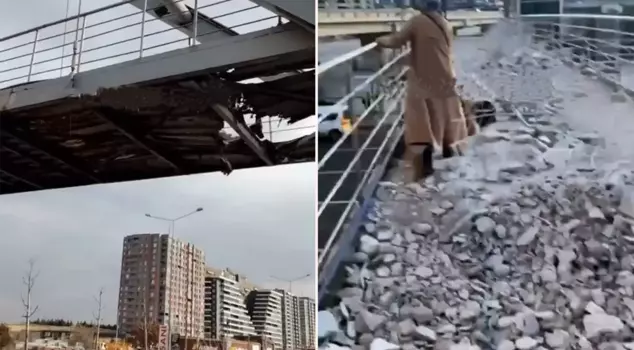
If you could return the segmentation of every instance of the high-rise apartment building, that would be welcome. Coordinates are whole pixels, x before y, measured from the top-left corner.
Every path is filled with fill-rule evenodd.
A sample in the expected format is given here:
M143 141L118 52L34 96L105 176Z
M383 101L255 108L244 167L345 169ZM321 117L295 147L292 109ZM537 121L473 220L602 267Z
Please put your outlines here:
M299 305L299 319L300 341L300 349L314 349L316 342L316 316L315 312L316 306L314 299L306 297L299 297L298 307Z
M316 329L315 308L315 303L313 299L305 297L300 297L287 292L283 290L276 290L282 294L282 328L283 348L286 350L311 349L315 348L315 333Z
M300 345L299 314L299 297L280 289L276 290L282 295L282 327L283 349L288 350L292 350L299 349Z
M123 334L129 333L146 322L150 324L171 324L172 333L192 337L201 337L203 333L204 253L192 245L170 237L166 234L137 234L125 237L123 244L118 311L117 322Z
M271 290L253 290L248 294L246 303L252 322L257 333L267 339L267 341L273 344L276 349L280 349L283 345L282 332L282 293Z
M205 338L212 339L224 339L228 337L239 336L249 336L256 335L255 330L245 304L245 297L241 288L244 283L244 277L227 270L218 270L207 267L205 281L204 312Z

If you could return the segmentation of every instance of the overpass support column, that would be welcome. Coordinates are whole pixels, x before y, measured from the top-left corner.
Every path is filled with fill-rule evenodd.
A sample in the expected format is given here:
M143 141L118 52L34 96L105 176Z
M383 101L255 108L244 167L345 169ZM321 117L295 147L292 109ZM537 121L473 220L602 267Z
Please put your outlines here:
M338 7L338 0L325 0L325 8L328 9L337 9Z

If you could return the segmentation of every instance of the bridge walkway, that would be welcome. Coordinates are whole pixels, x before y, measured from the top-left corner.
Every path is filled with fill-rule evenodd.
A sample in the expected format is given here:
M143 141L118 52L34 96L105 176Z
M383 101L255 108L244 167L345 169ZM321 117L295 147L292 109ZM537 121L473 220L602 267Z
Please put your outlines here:
M341 287L352 287L360 268L373 268L362 253L375 239L369 238L384 229L395 232L414 230L414 224L422 220L432 223L435 236L428 243L434 246L462 238L452 227L461 229L486 208L526 185L572 172L581 178L590 177L586 172L600 171L613 172L625 163L634 162L634 150L631 135L634 130L634 121L629 118L634 110L633 92L626 82L632 81L626 74L634 65L626 38L634 35L600 21L634 22L634 17L603 15L533 15L501 22L484 36L477 38L457 38L456 43L456 63L464 98L495 100L499 121L471 139L466 155L436 162L438 169L433 178L420 183L407 183L405 174L409 169L393 155L402 135L402 110L397 113L379 147L388 150L388 156L376 157L370 175L359 178L351 171L344 172L339 180L328 178L328 183L350 183L357 191L346 191L350 209L337 218L329 203L320 202L319 224L329 229L320 229L319 276L319 301L321 310L329 309L341 296ZM374 48L370 45L320 65L318 75ZM367 274L368 284L379 283L378 270ZM392 71L402 71L402 62L390 62ZM325 165L320 162L320 181L327 178ZM395 95L404 86L395 84L387 94ZM331 148L320 152L336 155L345 151ZM325 190L320 195L320 199L334 196ZM345 158L341 155L339 168L343 168ZM360 156L366 149L355 147ZM596 23L592 27L583 23Z

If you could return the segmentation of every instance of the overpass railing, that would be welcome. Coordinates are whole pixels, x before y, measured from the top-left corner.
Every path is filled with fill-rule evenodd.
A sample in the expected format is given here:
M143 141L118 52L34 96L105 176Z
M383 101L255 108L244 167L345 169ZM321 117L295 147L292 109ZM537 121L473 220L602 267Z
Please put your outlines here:
M282 21L277 15L248 1L232 0L172 0L174 11L168 11L165 6L149 8L146 0L142 10L130 4L140 0L127 0L115 4L84 12L79 8L75 15L8 36L0 38L0 88L41 80L71 75L80 72L190 46L196 45L199 40L220 34L239 35L276 26ZM198 33L199 22L213 23L212 30ZM4 16L12 15L5 12Z
M468 59L457 57L461 64L459 80L467 81L487 97L497 101L501 108L500 113L517 118L527 125L532 125L529 116L543 112L556 93L552 85L552 68L564 65L577 68L576 73L595 77L615 90L623 90L634 98L634 17L617 15L560 14L556 15L526 15L501 21L482 37L482 42L478 47L482 53ZM342 106L354 105L352 101L364 91L364 87L382 81L385 86L353 123L353 128L329 148L319 153L319 174L327 173L328 162L346 147L350 147L352 153L332 188L320 194L318 215L320 240L324 242L320 247L318 260L320 301L326 294L330 283L339 278L339 268L342 262L351 257L358 239L359 226L372 204L372 195L389 162L403 131L403 107L399 105L405 88L401 78L405 71L401 61L409 52L404 51L398 53L380 69L374 72L360 85L350 88L348 93L334 104ZM321 64L317 70L320 82L332 71L347 65L353 66L356 59L376 48L371 44ZM363 163L364 153L373 143L354 131L367 127L373 137L381 133L381 125L388 125L388 130L376 145L378 151ZM343 187L349 177L354 178L351 194L342 200L337 199L337 191ZM338 204L343 208L332 215L326 215L328 210ZM391 101L390 107L376 113L381 107L380 101ZM550 60L548 65L543 64L543 58ZM343 71L336 71L334 75L341 75ZM323 183L320 176L320 191Z
M488 40L496 46L491 52L506 51L508 55L511 51L525 45L556 59L567 65L579 68L584 75L592 75L616 89L621 89L632 95L634 88L634 16L599 14L538 14L534 15L524 15L517 19L512 19L500 23L498 32L506 32L508 40L501 40L497 43L493 40ZM516 35L508 36L508 31L515 31ZM506 47L502 48L502 42Z
M390 2L380 2L378 3L374 0L317 0L318 8L331 10L342 9L367 9L384 8L409 7L409 1L399 0L394 1Z
M364 76L358 69L355 74L353 68L358 68L359 59L369 55L378 55L374 44L370 44L321 64L316 69L321 84L323 79L345 76L349 80L351 73L363 80L357 85L349 85L344 97L338 99L333 105L346 108L351 119L351 127L338 140L319 140L320 153L318 160L320 190L318 208L319 232L319 251L318 262L319 268L320 298L326 281L332 279L337 272L338 262L351 253L351 248L354 237L354 230L367 210L375 188L392 156L393 152L403 133L403 99L405 91L404 77L407 71L404 61L409 56L409 50L396 51L383 55L383 59L388 62L375 71L369 70ZM323 115L318 119L322 124L327 116Z

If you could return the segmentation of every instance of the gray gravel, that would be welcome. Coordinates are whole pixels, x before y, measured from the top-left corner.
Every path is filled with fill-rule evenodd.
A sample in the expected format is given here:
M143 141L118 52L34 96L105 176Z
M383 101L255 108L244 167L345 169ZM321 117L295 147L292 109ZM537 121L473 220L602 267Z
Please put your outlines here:
M555 122L558 104L555 94L549 92L546 97L549 108L536 108L540 115L527 118L528 125L512 119L500 122L473 138L466 156L437 162L437 174L422 183L405 183L407 168L400 167L377 189L375 206L368 213L357 251L346 266L347 276L344 286L335 293L339 304L318 312L320 348L385 350L390 349L504 350L523 349L634 349L634 173L629 166L616 162L603 152L604 141L597 135L579 133ZM544 64L543 57L534 61Z

